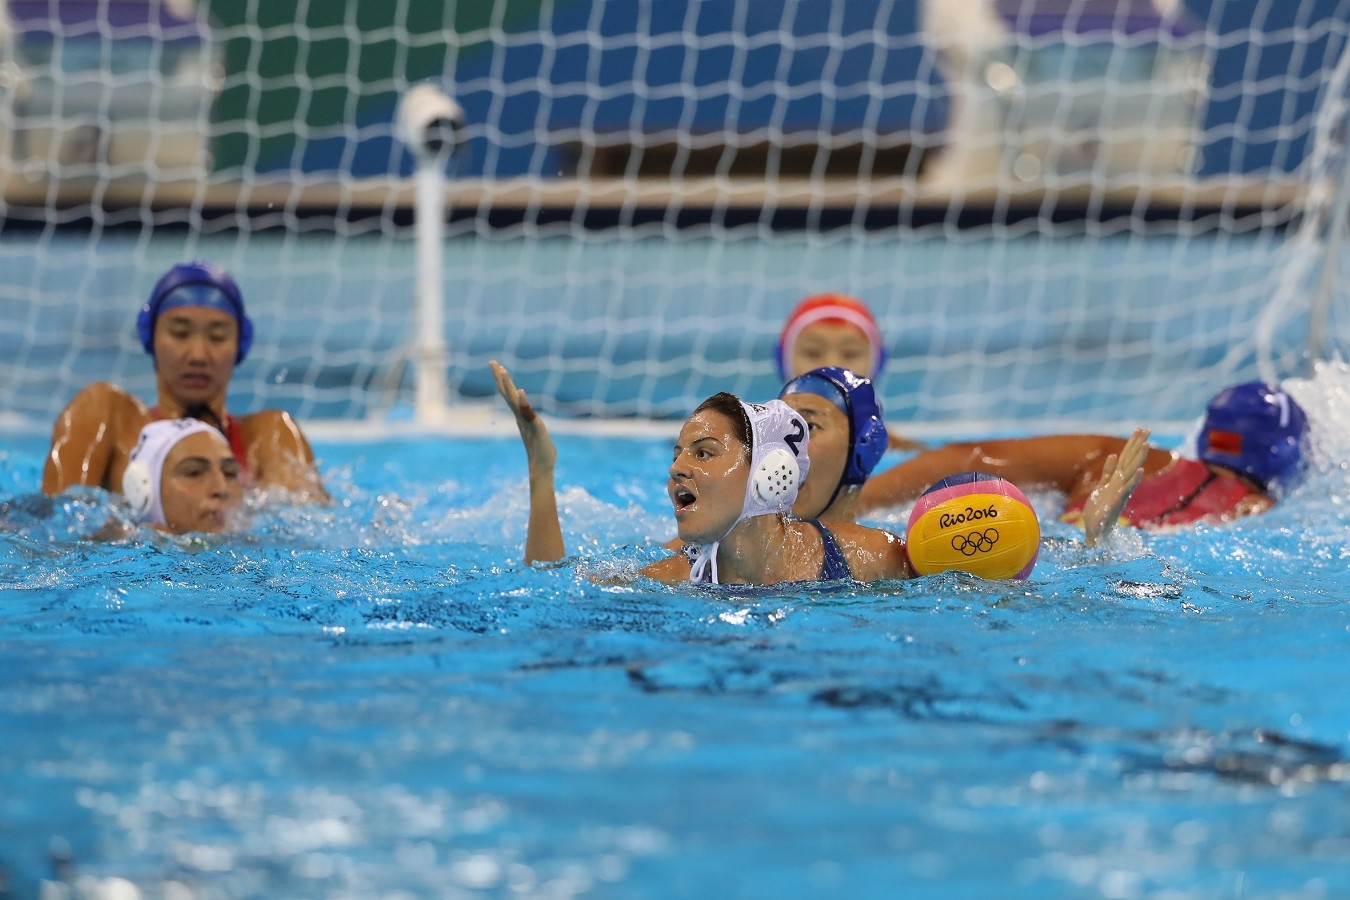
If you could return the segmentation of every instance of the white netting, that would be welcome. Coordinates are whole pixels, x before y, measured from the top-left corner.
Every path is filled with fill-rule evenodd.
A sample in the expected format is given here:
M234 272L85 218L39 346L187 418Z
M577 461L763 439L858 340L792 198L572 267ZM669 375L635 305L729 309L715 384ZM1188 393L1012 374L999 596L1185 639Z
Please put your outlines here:
M1302 218L1296 233L1289 238L1273 297L1262 314L1255 336L1262 375L1269 380L1321 360L1344 361L1350 346L1350 284L1343 275L1347 244L1347 215L1350 211L1350 80L1350 49L1345 49L1324 87L1313 123L1306 192L1301 203ZM1290 324L1304 324L1306 343L1280 342L1279 335L1288 333Z
M787 3L575 0L464 4L113 0L91 3L6 0L0 37L0 417L45 425L85 382L107 378L151 399L153 373L132 332L136 310L160 273L183 258L209 257L237 275L258 330L253 354L237 373L230 404L240 412L279 405L304 418L373 416L411 403L416 261L411 221L413 160L397 140L394 106L411 84L431 78L464 106L463 144L448 167L452 208L443 262L451 398L490 395L489 359L502 359L544 409L588 414L678 416L717 389L762 399L777 389L771 350L786 313L806 294L835 290L863 297L879 316L891 359L881 386L890 419L935 422L1045 418L1185 420L1224 382L1302 372L1309 348L1335 355L1350 341L1345 292L1327 264L1342 187L1350 0L1257 4L1080 0Z

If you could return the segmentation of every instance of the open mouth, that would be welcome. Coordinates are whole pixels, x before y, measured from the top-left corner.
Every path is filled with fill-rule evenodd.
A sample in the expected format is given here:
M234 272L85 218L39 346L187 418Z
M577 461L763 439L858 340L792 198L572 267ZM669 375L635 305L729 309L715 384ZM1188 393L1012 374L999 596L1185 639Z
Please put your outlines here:
M677 513L691 506L696 502L696 498L693 492L686 487L678 486L671 491L671 498Z

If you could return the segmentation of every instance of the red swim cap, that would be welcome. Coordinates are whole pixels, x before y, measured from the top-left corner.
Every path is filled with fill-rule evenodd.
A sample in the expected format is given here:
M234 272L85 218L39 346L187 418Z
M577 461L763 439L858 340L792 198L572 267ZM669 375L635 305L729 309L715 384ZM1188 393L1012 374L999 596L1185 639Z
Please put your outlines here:
M820 322L841 323L852 325L868 339L871 351L872 367L870 378L874 381L878 378L885 360L885 350L879 327L871 311L861 300L845 294L830 293L810 296L800 302L786 321L777 346L777 359L780 375L785 382L788 378L788 363L800 333L807 327Z

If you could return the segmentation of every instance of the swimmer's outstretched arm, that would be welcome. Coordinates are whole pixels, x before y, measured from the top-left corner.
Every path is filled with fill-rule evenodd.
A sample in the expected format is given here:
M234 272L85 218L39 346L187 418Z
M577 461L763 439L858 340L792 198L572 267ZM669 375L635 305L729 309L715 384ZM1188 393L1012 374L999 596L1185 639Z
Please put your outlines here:
M1144 466L1149 454L1148 439L1150 430L1137 427L1118 454L1108 454L1101 475L1088 497L1083 510L1083 524L1085 529L1087 546L1093 547L1113 530L1126 503L1144 475Z
M904 452L923 452L930 449L928 444L908 438L891 431L888 435L888 449Z
M1100 481L1101 466L1108 455L1122 453L1124 442L1117 436L1089 434L1065 434L948 444L916 455L872 476L863 486L857 508L860 515L917 499L934 482L953 473L974 470L990 473L1008 479L1025 491L1040 488L1058 490L1072 500L1083 496L1089 487ZM1143 468L1146 475L1158 473L1175 462L1175 454L1156 448L1146 450Z
M499 392L514 415L527 456L529 477L530 508L524 558L527 564L560 560L566 555L556 500L554 474L556 462L556 448L543 421L534 411L524 390L516 387L508 371L497 361L490 362Z

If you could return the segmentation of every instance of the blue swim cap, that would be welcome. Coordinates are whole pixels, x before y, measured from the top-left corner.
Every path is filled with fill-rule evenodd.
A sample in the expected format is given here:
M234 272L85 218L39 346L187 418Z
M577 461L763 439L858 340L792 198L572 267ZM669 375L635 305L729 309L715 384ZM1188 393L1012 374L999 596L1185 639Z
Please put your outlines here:
M1197 443L1200 459L1207 463L1222 466L1248 476L1265 488L1285 481L1297 472L1301 459L1302 441L1307 429L1306 414L1288 393L1260 382L1249 382L1225 389L1212 399Z
M241 293L233 278L222 268L210 262L192 261L174 266L157 282L148 301L141 309L137 321L137 334L146 353L154 356L153 339L155 322L163 310L186 306L216 308L231 314L237 321L239 330L236 365L244 360L251 346L253 335L253 325L246 313Z
M787 382L779 395L780 399L795 393L809 393L819 395L833 402L847 417L850 429L849 440L850 451L840 485L862 485L888 448L888 435L871 380L839 367L823 367L814 369Z

